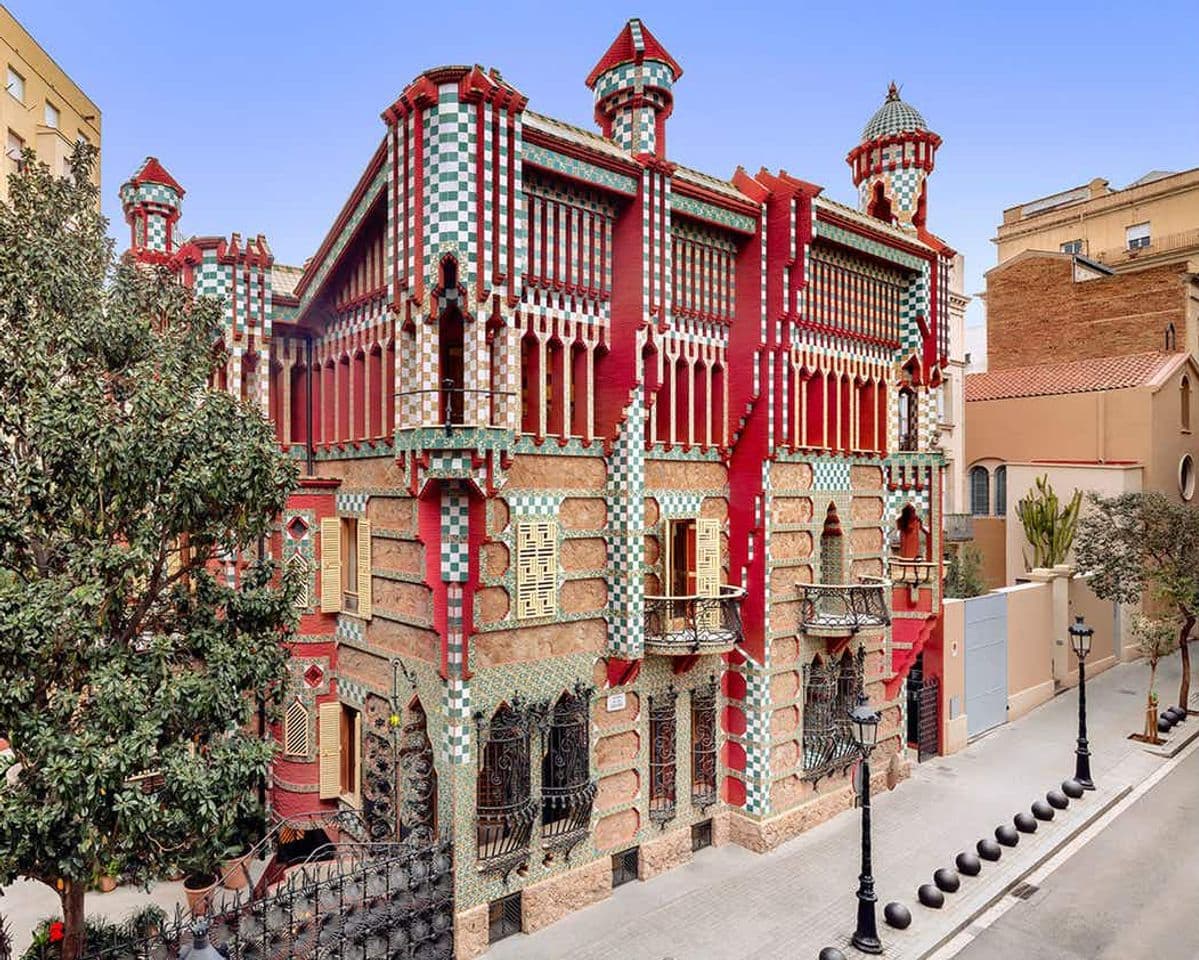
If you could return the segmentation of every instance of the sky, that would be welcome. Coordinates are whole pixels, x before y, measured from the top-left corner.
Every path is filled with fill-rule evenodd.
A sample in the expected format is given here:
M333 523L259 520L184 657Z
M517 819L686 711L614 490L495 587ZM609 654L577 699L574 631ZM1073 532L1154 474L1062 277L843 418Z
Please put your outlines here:
M806 3L613 3L335 2L256 0L168 3L162 0L3 0L13 14L101 108L104 208L122 245L127 241L116 190L148 154L156 155L187 191L181 227L187 234L266 234L278 262L301 264L319 245L385 132L380 114L418 73L431 66L452 63L492 65L529 98L529 108L593 130L591 96L583 80L630 16L639 16L683 67L667 132L669 158L721 177L766 166L821 184L831 199L857 204L845 157L893 81L944 141L928 189L929 228L966 256L966 293L984 290L983 272L996 262L992 238L1005 208L1102 177L1118 188L1152 169L1181 170L1199 166L1199 68L1193 45L1194 7L1188 3ZM969 323L980 323L982 311L973 303Z

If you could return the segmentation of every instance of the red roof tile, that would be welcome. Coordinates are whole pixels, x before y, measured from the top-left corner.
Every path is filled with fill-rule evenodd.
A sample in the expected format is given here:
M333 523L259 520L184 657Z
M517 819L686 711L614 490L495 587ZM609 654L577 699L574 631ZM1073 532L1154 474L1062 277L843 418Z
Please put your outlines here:
M967 402L1125 389L1151 384L1163 372L1186 359L1183 353L1152 352L1139 354L1088 359L1015 368L966 375L965 398Z
M683 72L681 67L641 21L635 18L628 21L608 50L586 78L586 85L591 89L600 76L608 70L623 63L630 62L638 63L648 59L663 62L672 70L676 81L681 77Z
M143 164L129 181L136 185L143 183L154 183L164 185L169 187L178 193L181 198L186 192L161 164L156 157L147 157Z

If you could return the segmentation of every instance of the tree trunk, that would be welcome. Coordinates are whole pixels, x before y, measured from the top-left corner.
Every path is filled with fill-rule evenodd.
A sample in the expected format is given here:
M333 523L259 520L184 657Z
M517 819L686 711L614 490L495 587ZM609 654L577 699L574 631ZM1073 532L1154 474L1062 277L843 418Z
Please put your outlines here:
M1156 720L1156 705L1153 698L1157 662L1155 658L1150 663L1151 670L1147 700L1144 733L1145 739L1152 743L1158 743Z
M1178 705L1184 712L1189 709L1190 664L1189 649L1189 637L1190 631L1195 622L1195 615L1186 614L1179 636L1179 644L1182 669L1179 692L1179 701Z
M61 950L61 960L79 960L85 947L84 906L85 886L81 881L63 880L64 886L60 894L64 925L64 937Z

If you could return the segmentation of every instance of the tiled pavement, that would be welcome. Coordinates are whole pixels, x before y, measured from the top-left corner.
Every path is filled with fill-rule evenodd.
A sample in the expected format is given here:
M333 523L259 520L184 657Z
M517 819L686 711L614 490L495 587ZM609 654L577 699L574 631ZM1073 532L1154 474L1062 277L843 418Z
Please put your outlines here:
M994 831L1073 772L1077 695L1070 690L1029 714L982 737L953 757L930 760L916 768L910 780L873 803L874 864L880 910L880 930L888 958L921 958L1085 826L1127 789L1167 761L1126 736L1141 727L1148 670L1142 663L1118 665L1088 682L1088 710L1093 776L1098 788L1028 835L976 878L962 877L962 888L939 912L919 906L914 893L940 866L953 866L954 857ZM532 935L517 935L494 945L487 960L813 960L823 946L838 945L850 958L864 956L847 945L854 921L860 837L857 811L838 816L763 856L732 846L704 851L691 863L651 881L621 886L609 899ZM882 922L881 906L892 899L907 903L915 918L908 931L894 931ZM1159 673L1158 688L1165 702L1177 689L1179 665L1172 659ZM1175 730L1174 743L1199 733L1199 717Z

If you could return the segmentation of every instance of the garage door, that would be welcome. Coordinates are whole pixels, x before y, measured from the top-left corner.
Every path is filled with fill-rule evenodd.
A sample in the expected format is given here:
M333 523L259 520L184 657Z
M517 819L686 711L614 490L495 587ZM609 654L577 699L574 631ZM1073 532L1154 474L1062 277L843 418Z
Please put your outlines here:
M965 600L965 693L968 735L974 737L1006 721L1007 715L1007 641L1006 598L1002 595L992 595Z

